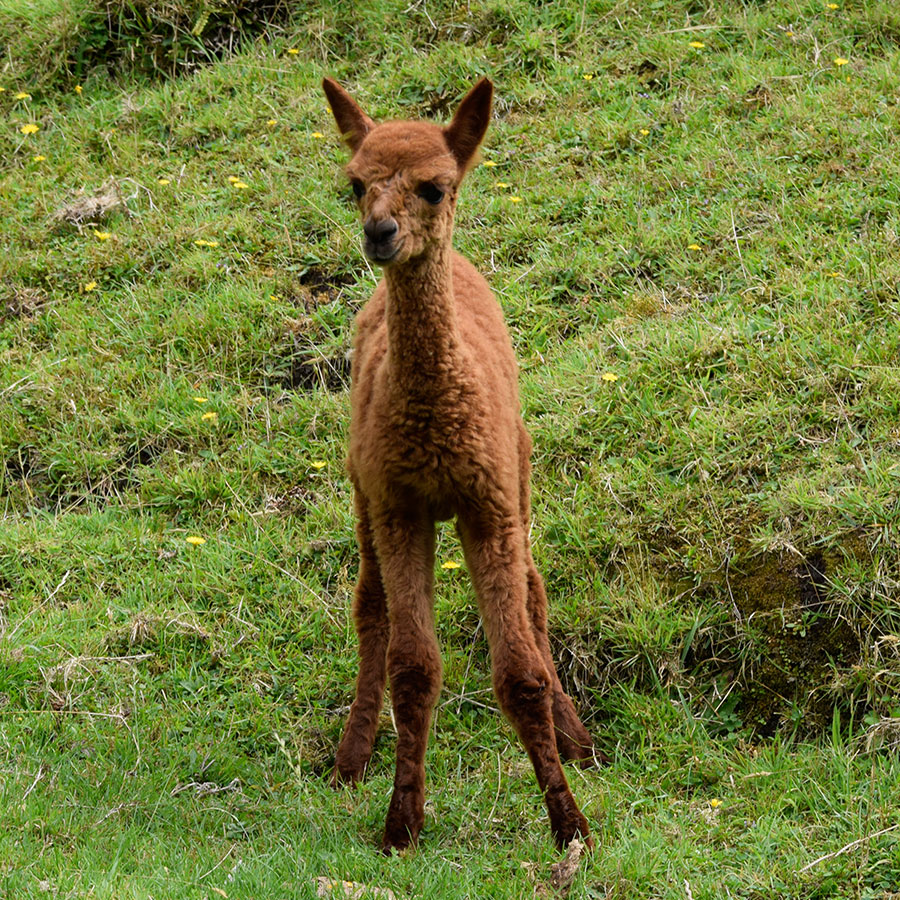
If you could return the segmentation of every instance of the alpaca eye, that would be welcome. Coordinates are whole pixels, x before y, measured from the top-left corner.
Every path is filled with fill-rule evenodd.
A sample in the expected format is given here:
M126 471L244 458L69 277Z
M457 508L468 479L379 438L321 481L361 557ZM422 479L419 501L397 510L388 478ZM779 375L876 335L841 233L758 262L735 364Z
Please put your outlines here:
M365 188L362 182L355 178L351 183L352 190L357 200L361 199L365 193Z
M436 205L440 203L444 196L444 192L433 183L427 182L420 185L418 192L419 196L426 200L429 204Z

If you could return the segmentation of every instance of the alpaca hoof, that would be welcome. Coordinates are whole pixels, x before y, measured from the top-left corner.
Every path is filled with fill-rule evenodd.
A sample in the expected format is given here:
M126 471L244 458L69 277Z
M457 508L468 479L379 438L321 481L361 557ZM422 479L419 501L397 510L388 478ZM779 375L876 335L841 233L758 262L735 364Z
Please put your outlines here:
M394 790L386 821L381 850L388 855L394 850L401 851L416 845L424 820L424 797L416 791Z
M367 763L353 765L336 762L332 775L331 782L331 786L336 789L346 785L353 787L365 777L367 767Z

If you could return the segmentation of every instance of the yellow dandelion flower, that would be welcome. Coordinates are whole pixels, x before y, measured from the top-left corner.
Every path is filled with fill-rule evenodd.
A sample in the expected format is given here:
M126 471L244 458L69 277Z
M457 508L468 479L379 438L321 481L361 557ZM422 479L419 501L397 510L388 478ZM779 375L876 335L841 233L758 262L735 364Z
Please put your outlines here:
M216 412L212 411L202 414L201 419L205 421L216 422L218 417Z
M453 560L448 560L441 564L441 568L445 570L454 570L460 568L460 564Z
M298 55L300 51L295 48L291 48L286 51L290 55Z
M19 100L26 100L31 99L31 96L28 92L20 91L14 94L14 99Z
M0 86L0 93L2 93L6 91L6 89L4 87Z
M502 182L503 181L495 183L495 187L499 189L504 189L510 187L510 183Z
M601 376L601 380L611 383L615 382L619 379L618 375L612 372L606 372Z
M200 536L193 535L185 538L186 542L194 546L200 546L206 543L206 539Z
M787 37L792 37L794 36L794 32L790 30L789 30L785 32Z
M323 468L327 465L327 462L322 460L314 460L310 462L312 468L319 470Z
M495 161L491 160L486 160L481 164L485 167L494 167L498 164Z
M714 809L718 808L723 802L717 798L712 798L709 802L710 807Z
M274 294L270 294L269 296L271 300L275 301L276 302L280 301L281 299L280 295Z
M195 403L202 404L208 402L208 398L204 396L195 396L193 399Z
M841 67L848 64L849 60L845 58L841 57L834 58L834 63L837 67Z
M245 189L249 188L249 185L243 181L239 180L232 183L235 189Z
M20 127L20 132L25 135L29 135L37 133L39 130L39 126L33 123L29 123L24 125Z
M80 85L76 85L74 88L74 92L79 95L81 95L83 91L83 87Z
M170 179L166 178L159 178L157 181L158 184L164 186L170 184Z
M43 155L36 155L32 158L34 162L40 162L44 161L48 158L47 157Z
M593 74L587 73L582 76L584 80L589 81L590 81L594 78Z
M318 131L315 131L311 133L311 137L315 138L316 139L320 139L324 138L324 134L323 133Z
M833 278L837 278L841 277L841 273L838 271L831 271L826 273L827 277Z
M238 177L233 175L232 176L228 176L228 179L227 179L229 183L234 184L242 180Z
M640 134L643 136L648 136L651 132L647 129L640 129Z
M705 43L701 41L692 41L688 44L693 48L698 49L702 49L705 47Z
M838 8L838 4L834 3L827 3L825 7L831 10L834 10Z
M701 246L695 243L694 243L687 245L687 249L695 251L701 250Z
M268 119L266 123L269 127L273 127L278 124L276 119Z
M96 281L91 281L86 283L82 287L84 292L90 292L96 289L98 285Z
M96 238L101 241L106 241L111 237L111 233L103 231L96 231L95 234Z
M522 198L518 196L510 196L509 198L510 202L517 203L521 202Z

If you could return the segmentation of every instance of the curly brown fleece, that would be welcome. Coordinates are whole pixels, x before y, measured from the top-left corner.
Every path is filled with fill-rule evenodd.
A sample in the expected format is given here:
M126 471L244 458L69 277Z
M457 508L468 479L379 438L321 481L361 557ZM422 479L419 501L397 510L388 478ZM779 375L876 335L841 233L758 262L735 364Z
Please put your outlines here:
M424 820L424 760L432 709L440 690L442 667L433 621L434 522L456 516L468 570L474 583L491 651L494 691L531 757L558 845L590 832L566 782L559 756L589 762L593 744L557 677L547 638L545 590L529 549L531 442L520 417L515 357L500 308L483 277L450 246L458 189L490 122L492 84L484 78L469 92L447 128L421 122L392 122L376 125L337 82L327 78L322 84L339 128L353 154L346 170L358 197L369 258L384 266L384 277L358 317L352 373L349 469L354 488L361 564L354 605L360 661L356 695L337 754L334 782L355 782L365 774L388 675L398 735L394 788L382 841L386 852L416 843Z

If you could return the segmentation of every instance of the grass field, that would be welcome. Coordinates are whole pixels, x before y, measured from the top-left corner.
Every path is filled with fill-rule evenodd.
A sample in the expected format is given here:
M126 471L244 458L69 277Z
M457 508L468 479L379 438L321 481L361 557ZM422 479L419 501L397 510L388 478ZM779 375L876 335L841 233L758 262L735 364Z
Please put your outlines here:
M308 898L321 876L392 890L397 898L835 898L900 898L900 153L900 13L893 2L672 3L366 0L358 4L169 0L5 0L0 9L0 826L0 898ZM565 891L550 886L555 854L530 764L490 693L489 660L465 569L438 569L436 607L446 673L428 757L426 825L419 851L387 860L376 851L392 780L393 730L387 713L367 782L334 793L327 779L355 676L355 641L347 610L356 572L349 485L342 465L348 417L347 356L353 317L378 278L363 259L341 148L319 84L325 73L341 79L374 117L449 117L468 86L484 73L496 83L495 119L460 202L455 243L487 276L504 308L520 361L524 416L534 439L534 548L551 596L551 629L561 674L610 766L567 772L599 843ZM439 562L462 561L453 528L440 530Z

